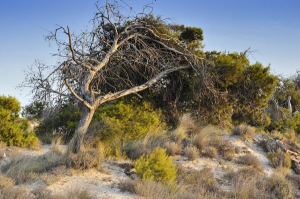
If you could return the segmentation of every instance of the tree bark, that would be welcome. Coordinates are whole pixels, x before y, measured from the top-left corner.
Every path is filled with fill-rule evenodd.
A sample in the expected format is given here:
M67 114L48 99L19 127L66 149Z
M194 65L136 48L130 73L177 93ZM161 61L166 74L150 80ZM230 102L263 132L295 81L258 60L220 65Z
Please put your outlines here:
M78 153L78 152L83 150L84 145L83 144L83 139L85 135L92 120L95 110L94 108L89 109L91 108L84 107L83 110L83 115L79 122L76 130L74 135L68 145L67 153L69 154L74 153Z

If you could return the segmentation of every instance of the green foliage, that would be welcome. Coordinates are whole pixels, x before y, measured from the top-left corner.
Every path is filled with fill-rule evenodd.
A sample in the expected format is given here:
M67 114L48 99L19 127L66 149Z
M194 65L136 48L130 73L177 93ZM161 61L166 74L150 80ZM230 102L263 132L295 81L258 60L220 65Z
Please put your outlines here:
M40 119L42 118L43 112L46 106L46 104L42 102L35 101L29 105L25 106L23 111L22 112L22 116L25 117L29 119Z
M149 133L152 134L156 134L162 132L166 125L162 121L162 114L159 110L154 110L150 103L146 102L140 103L135 100L128 102L124 102L122 101L114 103L109 104L103 107L98 109L94 115L93 122L102 121L103 123L103 127L99 129L97 133L101 140L112 140L117 138L123 141L142 138Z
M270 74L270 67L264 67L259 63L255 63L257 64L251 65L244 69L243 74L237 83L234 88L234 96L237 100L238 105L234 111L232 118L237 123L244 122L254 126L265 126L269 125L270 120L266 114L262 111L268 106L268 102L276 86L278 81L277 77Z
M138 159L135 163L135 167L137 174L139 174L142 178L144 180L148 179L158 181L160 182L171 183L176 179L176 170L175 166L172 162L172 158L166 155L166 150L161 148L157 148L148 156L143 156Z
M284 153L281 149L277 149L277 150L273 152L269 152L267 155L270 162L273 166L274 168L281 167L285 167L290 168L291 166L291 157L289 153Z
M283 132L287 129L291 129L295 131L298 134L300 134L300 113L294 113L292 117L288 117L282 118L276 121L273 121L272 124L267 127L267 129L272 130L277 130L281 132Z
M39 144L39 140L37 138L34 133L27 132L28 125L28 121L24 119L19 118L18 114L21 108L20 104L17 100L16 98L12 97L0 96L0 142L4 142L6 145L11 146L28 147L37 148Z
M36 129L36 133L40 138L43 142L50 143L54 135L55 136L62 136L64 141L69 141L75 132L78 123L81 117L82 113L79 106L77 104L69 103L64 105L58 110L56 114L52 115L52 117L45 118Z

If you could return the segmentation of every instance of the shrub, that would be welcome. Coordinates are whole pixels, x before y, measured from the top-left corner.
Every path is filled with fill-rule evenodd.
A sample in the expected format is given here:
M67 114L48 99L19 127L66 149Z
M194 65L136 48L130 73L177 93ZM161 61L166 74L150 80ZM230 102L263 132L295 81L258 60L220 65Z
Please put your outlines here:
M179 120L179 124L175 130L171 133L171 138L175 141L179 141L187 137L188 133L189 134L195 130L196 126L193 119L192 119L190 114L184 114Z
M130 140L125 142L122 147L122 150L125 152L126 156L133 160L135 160L144 154L147 155L149 155L155 148L164 146L168 139L167 135L163 133L159 134L153 135L150 134L145 137L141 139L135 140Z
M243 137L241 138L246 141L252 141L255 135L255 131L256 131L255 127L252 127L246 124L240 124L239 126L235 126L233 130L233 134L235 135L239 135Z
M201 150L208 145L209 141L209 132L205 131L200 131L199 133L192 138L192 143L200 150Z
M247 154L245 155L240 157L238 161L238 163L239 163L249 166L254 166L252 167L258 170L262 170L262 165L258 158L255 156L251 154Z
M205 168L199 171L191 169L186 169L183 167L179 166L177 170L178 175L177 179L177 183L180 184L184 185L185 194L178 198L224 198L220 196L219 197L215 197L220 194L220 188L218 183L214 177L213 173L211 168Z
M217 157L217 153L218 153L216 148L209 146L210 147L206 147L203 152L204 154L205 155L211 158L216 158Z
M162 182L171 183L175 180L176 176L176 171L175 166L172 162L172 158L166 155L166 150L161 148L157 148L149 155L145 156L145 155L136 160L135 165L136 172L142 177L143 180L148 179Z
M286 199L290 199L295 198L294 196L295 192L295 188L293 187L292 183L287 180L284 175L283 175L279 173L273 173L273 174L269 179L267 182L266 188L267 188L270 195L268 196L271 198Z
M199 156L199 149L198 151L197 147L193 146L189 146L187 147L186 147L184 151L184 155L188 158L188 160L192 161L198 158Z
M11 161L7 164L0 167L1 171L4 175L13 179L16 184L20 184L33 181L41 177L42 174L53 169L58 166L64 164L65 158L64 154L60 151L56 149L51 149L51 150L44 154L40 156L36 157L23 155L21 154L15 154L9 155Z
M290 168L291 166L291 157L289 153L282 152L280 148L277 149L277 150L273 152L269 152L267 155L269 160L271 164L274 168L281 167L285 167Z
M220 144L218 148L218 152L222 155L223 158L229 161L231 161L234 157L236 152L236 148L228 141L226 141L228 140L224 141Z
M175 156L173 155L178 155L180 154L182 149L181 145L174 142L167 142L166 144L165 142L165 147L168 155Z
M43 119L40 123L35 129L35 131L38 137L45 143L51 143L52 139L58 136L58 137L62 137L63 141L67 142L71 139L75 132L78 123L82 115L82 113L78 104L69 102L67 103L62 105L59 110L58 110L50 116L47 116L49 117Z
M75 154L70 154L70 155L67 159L67 165L75 169L83 170L87 169L96 168L100 168L100 166L105 157L105 152L106 154L104 147L100 142L97 147L93 148L87 148Z
M123 141L130 140L139 139L149 134L157 134L162 132L165 127L165 123L162 122L162 115L161 111L155 110L149 102L138 103L135 99L130 102L125 102L121 101L116 103L112 103L101 108L97 110L95 114L93 119L93 123L102 122L102 128L98 129L96 133L100 138L102 140L113 140L117 138Z

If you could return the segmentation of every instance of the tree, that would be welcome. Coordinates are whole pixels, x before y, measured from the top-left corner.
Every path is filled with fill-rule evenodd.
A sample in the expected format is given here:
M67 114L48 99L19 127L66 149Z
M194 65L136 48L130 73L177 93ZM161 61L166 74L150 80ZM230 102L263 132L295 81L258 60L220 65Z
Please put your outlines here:
M136 16L124 16L118 9L118 4L107 1L105 6L97 6L97 12L92 20L92 28L79 34L72 33L69 27L59 27L47 37L50 41L54 41L58 47L58 51L55 55L62 61L55 66L47 66L40 63L36 63L36 68L29 69L23 86L31 86L35 95L35 99L45 101L45 100L52 101L52 105L57 105L67 99L73 97L83 104L83 113L72 139L69 144L68 153L76 153L83 149L83 138L90 124L96 109L103 104L127 95L139 92L148 88L159 82L167 75L175 71L188 69L192 67L200 76L205 61L192 53L186 44L168 33L168 27L163 21L158 18L154 18L151 14L140 14Z

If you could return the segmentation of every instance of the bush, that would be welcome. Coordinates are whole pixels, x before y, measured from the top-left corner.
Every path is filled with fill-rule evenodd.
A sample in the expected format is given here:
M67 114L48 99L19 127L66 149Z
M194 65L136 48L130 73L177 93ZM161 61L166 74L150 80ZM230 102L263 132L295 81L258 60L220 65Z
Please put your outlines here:
M175 166L172 162L172 158L166 155L166 150L161 148L156 148L150 155L146 156L145 155L139 158L135 163L135 167L137 174L139 174L144 180L147 179L158 181L160 182L171 183L175 180L176 176L176 171Z
M11 146L38 148L39 147L39 143L38 139L35 135L34 133L27 132L28 125L28 121L19 117L19 113L21 109L20 104L15 98L11 97L0 96L0 142L4 142L6 145Z
M295 198L294 196L295 192L295 188L293 187L292 183L288 181L285 177L285 176L280 173L274 173L269 179L266 186L270 195L268 196L271 198L286 199L290 199Z
M211 158L216 158L217 157L217 153L218 153L216 148L210 146L205 148L203 153L205 153L203 154Z
M238 161L238 163L239 163L249 166L254 166L252 167L258 170L262 170L262 165L258 158L255 156L251 154L247 154L245 155L240 157Z
M184 114L179 120L179 124L175 130L171 133L171 138L175 141L180 141L184 139L185 138L195 130L196 126L193 119L192 119L190 114Z
M269 160L271 164L274 168L281 167L285 167L290 168L291 166L291 157L289 153L282 152L280 148L277 149L277 150L273 152L269 152L267 155Z
M189 160L193 161L194 160L198 158L199 156L199 149L198 151L197 147L193 146L189 146L185 148L184 153L184 154L188 159Z
M70 155L67 159L67 165L75 169L84 170L94 168L100 168L101 164L105 157L106 153L106 152L103 145L101 143L97 143L99 144L94 148L87 148L75 154L70 154Z
M122 147L122 151L125 152L126 156L133 160L135 160L139 158L140 156L145 155L149 155L155 148L160 147L164 147L165 143L167 142L168 138L166 134L162 133L163 134L152 135L148 135L145 137L141 139L135 140L130 140L125 142Z
M242 136L242 139L246 141L252 141L255 135L256 128L255 130L255 128L250 126L246 124L240 124L239 126L235 126L234 130L233 128L233 133L234 135L238 135Z
M135 99L130 102L126 102L121 101L116 103L112 103L101 108L97 110L95 114L93 119L93 123L101 122L103 125L96 133L100 138L102 140L106 140L110 141L117 138L123 141L138 139L143 137L150 133L151 134L157 134L162 132L165 127L165 123L162 122L162 115L161 111L155 110L149 102L138 103Z
M182 149L181 145L174 142L167 142L166 144L165 142L165 147L168 155L175 156L173 155L178 155L180 154Z
M218 149L219 155L220 153L222 157L227 160L230 161L233 159L236 153L236 148L227 140L222 142L218 145Z
M192 143L200 150L201 150L209 144L209 132L205 131L200 131L199 133L192 138Z

